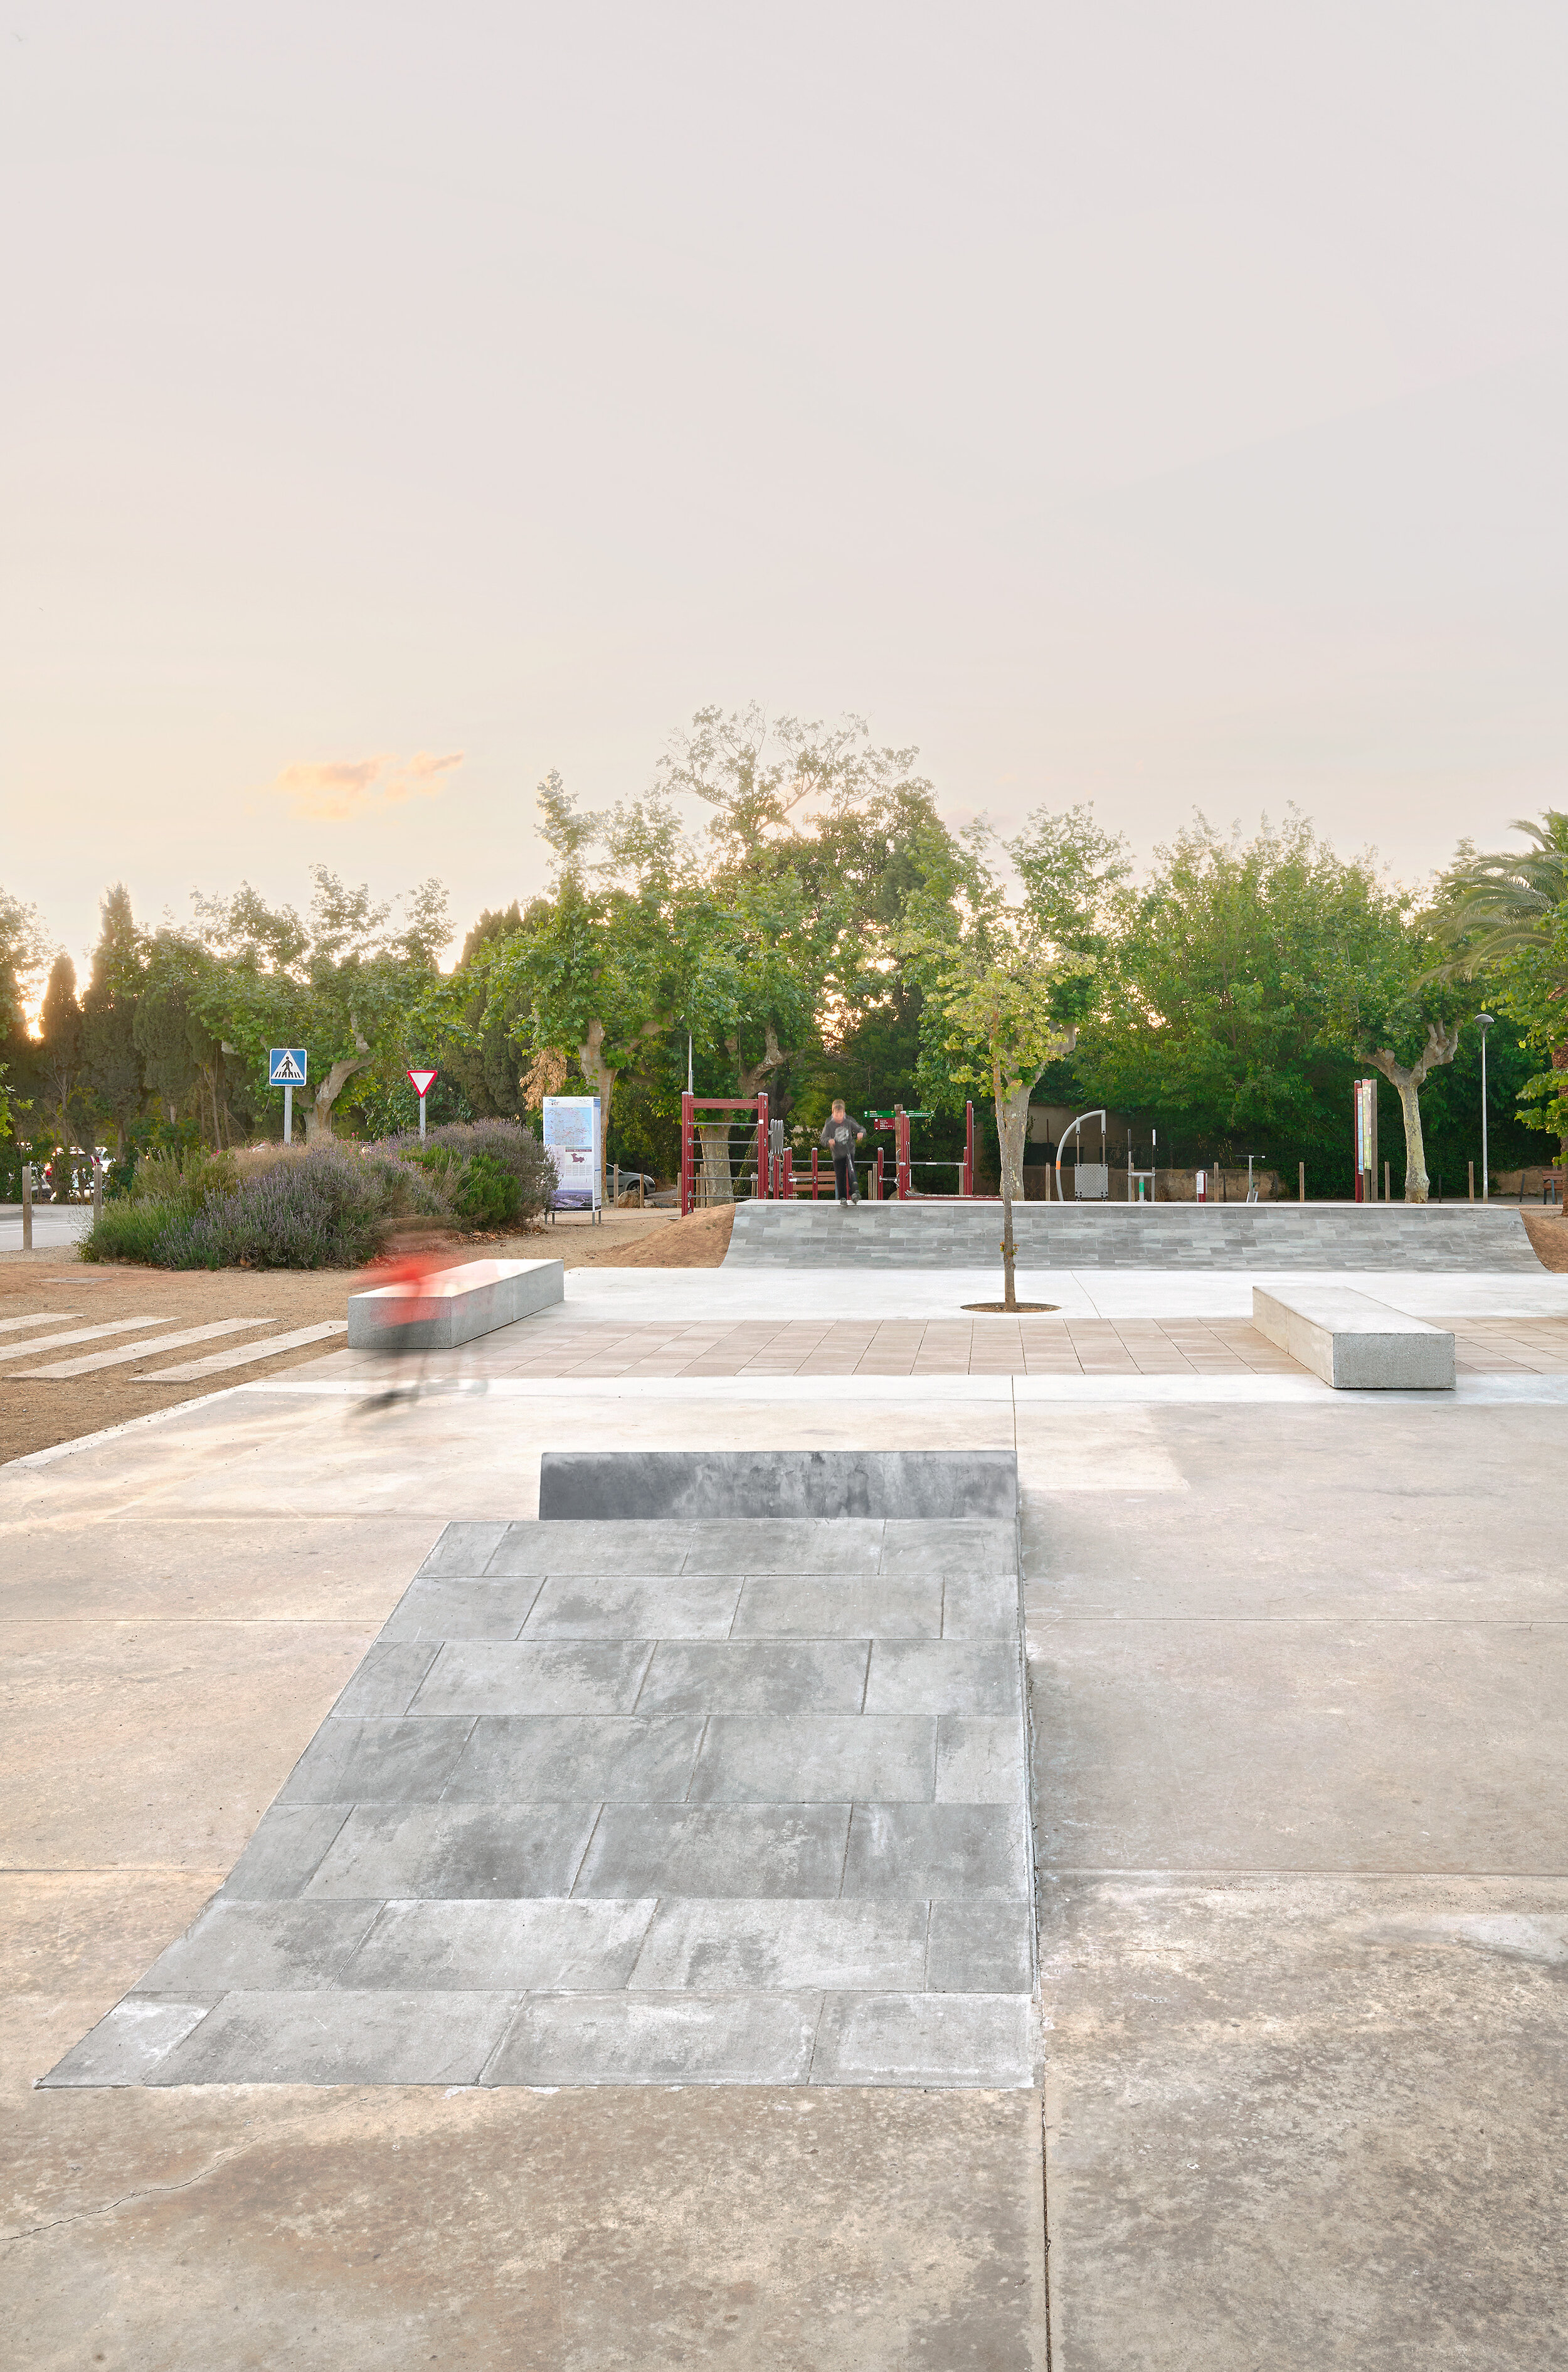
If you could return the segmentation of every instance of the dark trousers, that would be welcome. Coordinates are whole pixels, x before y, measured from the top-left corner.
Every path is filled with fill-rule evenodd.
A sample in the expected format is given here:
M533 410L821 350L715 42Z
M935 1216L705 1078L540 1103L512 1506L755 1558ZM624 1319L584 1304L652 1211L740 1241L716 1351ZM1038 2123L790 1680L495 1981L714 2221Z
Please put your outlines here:
M847 1203L855 1193L855 1179L853 1157L846 1154L834 1154L833 1164L837 1199L841 1203Z

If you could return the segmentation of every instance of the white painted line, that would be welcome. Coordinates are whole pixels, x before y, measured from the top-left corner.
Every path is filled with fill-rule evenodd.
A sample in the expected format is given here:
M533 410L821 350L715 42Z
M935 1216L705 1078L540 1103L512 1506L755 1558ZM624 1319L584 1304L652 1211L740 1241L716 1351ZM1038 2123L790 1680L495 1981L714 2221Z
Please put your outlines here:
M64 1379L117 1365L126 1364L220 1336L274 1322L269 1316L216 1321L178 1331L151 1343L144 1343L34 1367L11 1380Z
M11 1332L35 1325L60 1323L79 1316L80 1312L64 1312L35 1311L25 1317L0 1320L0 1333Z
M7 1361L64 1345L99 1340L110 1335L167 1323L167 1320L153 1316L138 1316L103 1323L75 1331L6 1344L0 1354L0 1360ZM144 1346L137 1346L131 1355L140 1355Z
M177 1382L192 1381L251 1362L278 1355L347 1332L346 1320L323 1322L222 1352L170 1368L150 1371L137 1377L135 1381ZM158 1345L148 1346L150 1352L157 1352Z
M1498 1373L1461 1376L1454 1392L1336 1390L1307 1375L1124 1375L870 1377L628 1377L551 1378L486 1378L471 1374L426 1378L423 1389L431 1409L487 1398L497 1401L710 1402L719 1401L793 1406L890 1403L914 1407L942 1403L1046 1407L1051 1405L1300 1405L1327 1407L1536 1404L1568 1404L1568 1375L1539 1377ZM312 1381L285 1375L234 1388L243 1393L304 1394L346 1400L371 1397L389 1388L389 1378L366 1374L353 1379Z

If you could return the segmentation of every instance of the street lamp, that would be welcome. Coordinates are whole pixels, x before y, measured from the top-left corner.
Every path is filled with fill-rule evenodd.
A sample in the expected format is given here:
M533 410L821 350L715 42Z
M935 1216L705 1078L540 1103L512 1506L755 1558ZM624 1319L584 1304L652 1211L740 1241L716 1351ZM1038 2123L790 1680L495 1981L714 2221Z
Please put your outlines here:
M1483 1011L1475 1016L1481 1033L1481 1108L1482 1198L1484 1203L1489 1197L1487 1087L1487 1033L1493 1023L1493 1017Z

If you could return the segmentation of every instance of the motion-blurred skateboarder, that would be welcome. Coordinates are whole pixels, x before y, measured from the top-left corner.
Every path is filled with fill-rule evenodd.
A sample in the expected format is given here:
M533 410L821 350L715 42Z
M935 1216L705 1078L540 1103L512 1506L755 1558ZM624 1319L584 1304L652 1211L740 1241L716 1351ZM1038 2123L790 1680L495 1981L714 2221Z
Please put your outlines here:
M846 1113L842 1099L834 1099L830 1117L820 1133L820 1142L830 1150L833 1164L837 1201L842 1207L858 1202L854 1158L857 1141L866 1134L862 1123Z

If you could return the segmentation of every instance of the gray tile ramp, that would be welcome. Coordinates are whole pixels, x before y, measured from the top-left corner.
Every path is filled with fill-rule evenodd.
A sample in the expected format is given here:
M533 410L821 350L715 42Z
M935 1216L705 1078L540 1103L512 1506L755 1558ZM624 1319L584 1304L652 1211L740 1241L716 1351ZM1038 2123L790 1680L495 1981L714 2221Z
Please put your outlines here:
M501 2086L739 2084L1017 2088L1036 2080L1032 1897L1016 1523L996 1517L715 1518L449 1524L262 1820L225 1886L121 2003L41 2081L49 2087L261 2083Z
M1018 1264L1026 1269L1291 1270L1541 1273L1519 1211L1493 1204L1066 1204L1027 1203L1013 1206ZM743 1202L738 1205L725 1268L988 1269L999 1266L1002 1215L999 1202L936 1200L865 1203L845 1211L834 1203Z

